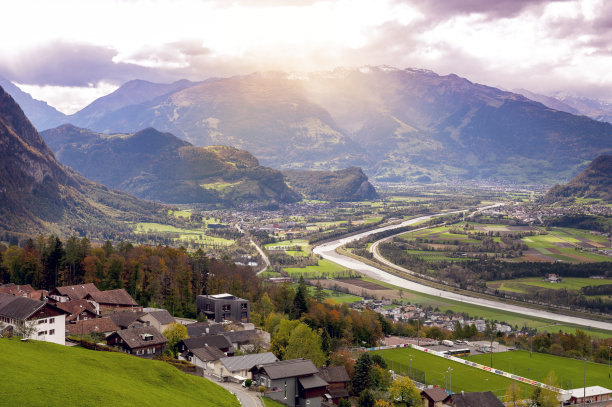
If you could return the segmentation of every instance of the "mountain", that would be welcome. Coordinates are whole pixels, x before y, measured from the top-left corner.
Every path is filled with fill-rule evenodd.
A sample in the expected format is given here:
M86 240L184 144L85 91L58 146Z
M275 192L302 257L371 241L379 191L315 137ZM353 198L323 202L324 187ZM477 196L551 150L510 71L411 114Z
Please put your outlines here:
M36 129L41 130L56 127L65 121L65 115L46 103L42 101L32 98L32 96L25 92L8 80L0 76L0 86L17 102Z
M612 152L612 125L556 110L517 94L478 84L452 74L441 76L430 71L379 66L300 74L271 72L210 80L142 103L130 105L100 116L92 130L106 132L132 132L148 126L172 133L198 146L225 144L250 151L265 165L276 168L332 170L349 166L360 166L377 181L399 181L426 182L431 181L490 180L521 183L553 183L570 179L599 154Z
M545 105L554 109L578 115L584 115L595 120L612 123L612 104L607 102L583 97L578 97L562 93L556 93L552 96L548 96L534 93L524 89L520 89L515 91L521 94L532 100L537 101Z
M159 221L163 219L167 210L153 203L145 202L123 193L112 191L105 187L87 180L72 170L59 164L50 150L13 98L0 87L0 231L13 234L23 234L31 236L37 233L54 233L68 235L72 234L81 235L87 232L91 236L103 236L111 239L116 233L130 230L124 221Z
M283 176L279 171L260 166L258 160L248 152L231 147L221 146L197 147L168 133L163 133L151 128L131 134L106 135L68 125L64 125L54 129L45 131L41 135L54 151L61 162L75 169L88 178L145 199L173 203L197 203L229 206L245 202L269 203L274 202L294 202L302 198L285 184Z
M377 194L375 189L370 183L367 177L359 167L350 167L342 170L332 171L311 170L313 171L285 170L283 173L292 189L300 193L305 197L309 199L332 201L357 201L377 198Z
M576 115L582 114L581 111L573 107L554 97L540 94L532 92L526 89L515 89L514 92L522 95L532 100L543 104L544 105L553 109L569 113Z
M585 170L584 170L568 183L564 185L554 185L541 200L545 203L552 203L561 201L572 202L577 198L582 199L590 199L601 200L603 203L612 204L612 155L601 155L591 162Z
M100 98L76 113L67 117L64 123L68 122L80 127L94 129L99 129L104 127L106 123L114 121L108 118L113 116L114 112L128 106L138 105L155 99L164 95L169 94L194 86L196 83L184 79L168 84L162 84L154 83L142 80L134 80L127 82L115 91L110 94ZM142 128L147 126L140 126L137 128Z

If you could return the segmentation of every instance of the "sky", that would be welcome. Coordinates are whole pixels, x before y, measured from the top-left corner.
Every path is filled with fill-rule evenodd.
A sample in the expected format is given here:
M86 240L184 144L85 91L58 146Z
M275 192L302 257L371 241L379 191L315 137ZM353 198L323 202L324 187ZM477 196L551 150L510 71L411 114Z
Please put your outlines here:
M612 1L600 0L545 1L541 0L260 0L218 1L179 0L20 0L3 3L3 20L0 29L0 75L12 81L27 92L66 113L72 113L131 79L140 79L166 83L181 79L199 80L273 70L306 72L373 65L388 65L398 68L425 68L443 75L454 73L475 82L510 90L521 88L544 94L559 92L612 101Z

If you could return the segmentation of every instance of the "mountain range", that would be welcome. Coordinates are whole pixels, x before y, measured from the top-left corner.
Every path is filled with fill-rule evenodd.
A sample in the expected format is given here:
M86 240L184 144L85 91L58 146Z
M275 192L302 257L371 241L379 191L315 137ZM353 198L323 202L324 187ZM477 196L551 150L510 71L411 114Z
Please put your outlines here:
M252 152L264 166L281 169L332 170L359 165L370 176L379 181L438 181L491 180L520 183L554 183L570 179L598 155L612 152L612 125L583 116L576 107L571 113L532 100L522 95L474 83L454 75L440 76L431 71L380 66L299 74L271 72L224 78L213 78L203 82L180 81L168 86L133 80L65 120L75 125L104 133L132 133L148 127L172 133L196 146L227 145Z
M612 204L612 155L601 155L591 162L588 167L566 184L560 185L554 185L541 200L545 203L566 202L572 202L578 199L584 199L599 200L603 203L608 204Z
M86 235L93 237L112 238L121 232L130 230L126 222L148 221L153 222L162 221L167 218L167 208L156 204L140 200L121 192L113 191L102 185L91 182L69 168L63 166L56 161L53 153L45 143L13 98L0 87L0 231L9 232L14 235L32 236L38 233L46 233Z

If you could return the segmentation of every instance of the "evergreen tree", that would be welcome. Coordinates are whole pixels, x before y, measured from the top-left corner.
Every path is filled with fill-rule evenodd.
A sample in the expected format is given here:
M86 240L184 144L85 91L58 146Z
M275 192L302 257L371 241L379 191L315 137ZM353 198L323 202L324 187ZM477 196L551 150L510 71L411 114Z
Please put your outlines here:
M371 368L373 363L370 356L368 352L363 352L357 360L355 367L355 371L352 382L352 390L354 395L361 394L363 390L370 388L372 384Z
M359 394L358 405L360 407L374 407L374 405L376 401L373 394L372 393L369 389L365 389Z
M303 276L300 276L299 282L293 303L293 308L290 314L293 319L299 319L302 315L304 313L308 312L308 303L307 305L308 298L307 287L304 280Z

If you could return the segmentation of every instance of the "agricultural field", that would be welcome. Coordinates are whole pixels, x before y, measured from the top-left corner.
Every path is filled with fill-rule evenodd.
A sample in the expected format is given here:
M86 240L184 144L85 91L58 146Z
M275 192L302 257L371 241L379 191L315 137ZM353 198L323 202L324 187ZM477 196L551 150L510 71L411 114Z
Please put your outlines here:
M305 278L311 279L314 278L332 278L338 276L346 276L351 272L347 269L329 260L321 259L316 266L307 266L302 268L294 267L288 267L283 269L291 276L296 278L301 275Z
M612 261L612 256L607 256L603 254L594 252L601 249L610 249L612 244L605 236L593 234L586 230L570 228L553 227L548 230L538 229L539 232L548 233L534 236L523 237L522 241L531 249L525 253L525 260L534 261L554 261L559 260L572 263L589 262L599 262Z
M135 233L164 233L169 235L176 242L180 244L181 241L192 242L199 245L214 247L220 247L232 245L235 241L206 235L205 230L191 229L178 228L174 226L156 223L137 223L135 226Z
M189 406L215 406L240 407L237 397L209 380L184 373L164 362L149 360L114 352L99 352L76 347L69 347L38 341L21 342L17 339L0 339L0 378L1 388L0 406L32 406L39 405L63 407L68 405L107 406L124 406L129 407L137 405L150 406L174 405ZM50 374L50 366L62 374Z
M311 248L307 240L303 239L294 239L290 240L286 240L278 242L267 244L264 246L266 250L283 251L287 254L293 256L308 256L311 252ZM287 249L298 247L302 250L289 250Z
M415 380L444 387L455 392L474 392L491 390L498 395L504 395L507 389L513 380L440 357L409 348L398 348L386 350L374 351L372 353L381 355L387 362L389 369L409 375L412 369L412 376ZM535 387L515 381L525 396L529 396ZM452 368L452 377L447 372L448 368ZM452 390L449 387L452 380Z
M505 371L539 381L544 381L549 372L553 369L558 380L559 387L569 389L583 386L584 361L547 354L533 353L531 358L528 351L517 351L493 353L493 367ZM608 365L591 362L586 362L586 374L587 386L593 386L597 385L609 388L612 386L612 381L608 376ZM490 354L482 354L466 357L473 362L490 365Z

